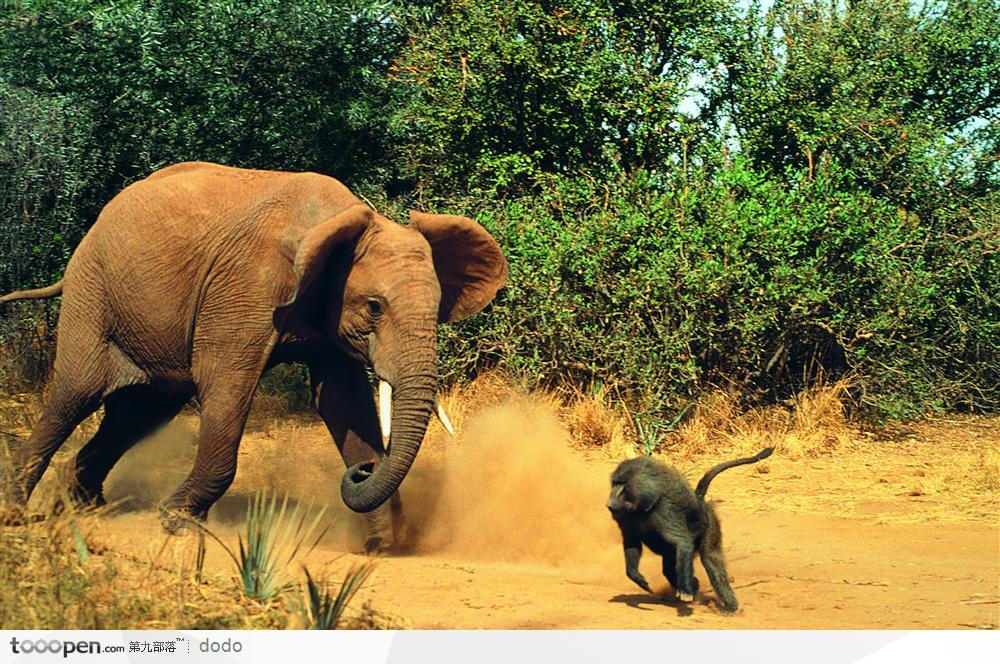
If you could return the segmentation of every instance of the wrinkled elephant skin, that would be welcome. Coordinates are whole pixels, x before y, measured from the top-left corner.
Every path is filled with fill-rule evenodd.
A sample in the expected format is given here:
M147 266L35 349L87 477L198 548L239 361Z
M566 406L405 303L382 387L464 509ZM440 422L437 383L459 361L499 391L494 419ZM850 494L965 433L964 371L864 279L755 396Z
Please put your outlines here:
M10 295L5 300L63 295L53 376L48 402L30 437L15 457L11 485L14 510L21 511L52 456L80 421L104 403L106 413L97 432L75 457L73 494L81 501L102 502L102 483L115 462L139 439L174 416L193 395L201 405L197 455L191 474L162 506L161 520L173 532L190 518L202 518L230 484L236 471L237 450L256 385L267 368L282 362L300 362L309 366L315 405L349 468L341 483L341 495L350 509L370 513L370 546L391 543L389 504L420 447L434 404L436 385L435 325L472 315L488 304L506 281L507 264L495 240L478 223L463 217L411 212L408 227L392 222L366 206L337 180L317 174L245 170L204 163L182 163L161 170L127 187L108 204L72 256L60 285ZM366 365L392 387L390 452L386 454Z

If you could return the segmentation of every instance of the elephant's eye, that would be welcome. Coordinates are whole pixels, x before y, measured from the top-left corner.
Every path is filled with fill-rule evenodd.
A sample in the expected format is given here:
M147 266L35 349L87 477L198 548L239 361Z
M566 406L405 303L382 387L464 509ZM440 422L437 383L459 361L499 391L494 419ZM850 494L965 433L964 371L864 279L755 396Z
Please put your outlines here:
M366 303L367 308L370 315L374 317L380 317L384 312L384 306L380 300L376 299L368 299Z

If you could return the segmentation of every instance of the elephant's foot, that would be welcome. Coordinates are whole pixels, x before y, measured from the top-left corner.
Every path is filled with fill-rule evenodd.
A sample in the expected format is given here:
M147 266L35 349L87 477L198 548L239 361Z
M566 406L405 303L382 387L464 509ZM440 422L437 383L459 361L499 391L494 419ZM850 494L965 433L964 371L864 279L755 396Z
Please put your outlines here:
M364 551L368 555L375 555L387 553L392 550L395 543L393 533L391 518L388 514L382 515L376 514L379 510L366 514Z
M365 514L365 553L369 555L375 555L387 553L395 549L396 543L394 532L394 510L390 509L389 505L383 505L376 509Z
M103 496L99 491L96 495L75 485L71 485L67 490L66 493L55 498L50 508L50 515L57 516L78 511L102 507L107 504Z
M68 488L67 493L69 501L69 506L78 508L93 507L104 507L107 503L101 487L95 489L87 487L78 483L74 483ZM57 508L61 509L64 505L62 499L57 504Z
M172 535L179 535L184 534L189 530L200 530L199 526L207 520L207 511L194 512L185 506L169 501L159 506L159 518L162 526L166 532Z
M392 542L385 539L383 535L369 535L364 544L364 554L371 556L376 556L388 553L392 550Z

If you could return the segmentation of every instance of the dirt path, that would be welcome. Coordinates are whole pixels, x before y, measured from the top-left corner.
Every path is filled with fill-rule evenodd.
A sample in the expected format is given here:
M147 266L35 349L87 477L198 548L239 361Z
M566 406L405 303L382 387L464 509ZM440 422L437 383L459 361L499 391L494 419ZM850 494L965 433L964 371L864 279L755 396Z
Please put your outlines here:
M997 626L998 530L988 526L869 525L850 520L782 513L729 515L729 560L735 588L744 608L738 616L723 616L704 603L691 607L644 593L625 578L621 564L605 568L530 564L474 563L424 556L381 561L376 578L366 593L377 606L388 606L420 628L713 629L891 628L896 629L944 629ZM645 576L659 579L656 564L646 559ZM697 573L704 584L706 578L699 566Z
M728 472L714 482L709 496L718 502L730 572L743 609L735 617L718 614L701 565L695 567L704 592L698 602L686 606L673 601L659 571L659 559L646 553L641 571L665 597L643 593L626 578L619 535L604 507L609 472L618 462L603 450L574 450L561 423L541 406L519 403L489 410L462 423L458 439L448 439L435 427L402 489L413 553L383 557L355 603L365 602L415 628L567 629L795 628L996 629L1000 623L1000 494L997 462L1000 451L1000 420L966 418L862 435L832 452L798 458L778 452L765 463ZM333 529L306 561L313 574L338 579L359 560L361 521L342 506L335 492L343 468L322 426L310 421L283 421L249 431L240 452L240 469L231 491L213 510L209 526L233 542L250 492L270 486L306 502L326 502ZM189 417L128 454L109 479L107 496L125 501L132 512L106 517L102 532L109 550L147 561L167 547L193 547L193 538L166 538L150 508L181 480L190 467L193 439ZM207 570L229 576L233 565L214 542L208 548ZM716 458L670 458L666 458L696 479Z
M552 564L537 561L489 562L444 552L384 558L359 597L421 629L694 629L921 629L996 628L1000 618L998 527L990 524L879 524L853 519L783 512L741 512L726 510L726 533L730 571L744 610L732 617L716 612L710 592L690 607L673 601L663 581L652 583L668 594L659 597L642 592L626 578L618 555ZM152 514L134 514L106 520L115 550L146 549L142 536L156 525ZM337 576L364 557L324 546L309 557L309 566ZM225 573L231 563L216 549L210 552L208 567ZM643 558L642 571L651 580L660 578L657 560L648 554ZM705 574L698 565L696 573L705 585Z
M605 456L555 447L545 453L532 446L495 445L478 430L477 471L463 455L430 453L419 461L403 490L406 509L424 520L411 525L419 531L417 553L383 558L358 599L399 617L414 628L569 629L758 628L877 628L910 629L997 628L1000 620L1000 536L994 462L997 439L995 420L930 425L835 455L794 461L774 459L754 471L731 471L712 484L723 525L730 571L743 610L733 617L718 614L701 565L695 567L706 593L690 607L673 600L659 570L659 560L648 553L642 559L642 572L665 597L643 593L626 578L618 534L603 507L608 471L615 464ZM310 568L337 578L363 557L349 552L359 549L357 520L334 501L337 518L332 536L308 561ZM151 513L137 513L109 519L109 532L121 534L121 547L133 546L157 526ZM324 431L307 425L294 436L297 445L321 444ZM209 552L209 566L228 574L231 563L217 550ZM282 441L281 428L274 438L252 433L260 456L269 441ZM221 510L213 523L231 534L234 527ZM264 481L247 470L236 490ZM304 481L303 474L272 467L270 471ZM709 462L696 459L682 467L701 469ZM336 467L322 471L339 477Z

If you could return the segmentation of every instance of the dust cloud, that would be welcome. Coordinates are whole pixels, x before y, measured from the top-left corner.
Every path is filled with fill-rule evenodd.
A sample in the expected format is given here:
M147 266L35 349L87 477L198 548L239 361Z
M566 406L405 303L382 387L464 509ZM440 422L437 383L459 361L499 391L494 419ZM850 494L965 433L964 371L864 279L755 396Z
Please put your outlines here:
M105 483L104 493L106 498L122 511L131 512L153 510L160 501L171 493L185 478L193 465L196 449L195 429L185 426L181 419L166 426L128 451L110 473Z
M543 403L537 403L529 396L514 396L503 403L478 412L465 423L455 440L438 455L428 455L427 470L418 467L402 490L407 525L415 529L417 552L453 554L468 559L510 561L533 560L552 564L593 563L595 559L620 554L617 530L605 507L609 474L614 464L609 459L607 473L597 470L570 447L569 435L553 412Z
M402 555L432 555L482 561L533 562L556 565L618 566L621 538L605 507L609 474L615 463L610 458L605 465L586 460L572 448L568 433L547 401L514 393L496 403L464 415L457 436L449 437L435 424L401 490L404 517L400 530ZM236 481L211 511L209 524L229 529L241 523L249 497L262 488L289 494L289 498L324 510L328 532L321 547L346 551L362 550L365 518L348 510L339 498L339 483L344 466L324 426L316 421L294 420L275 424L272 428L247 433L241 446ZM187 416L129 451L108 478L105 494L125 511L151 511L181 483L193 464L197 420Z

